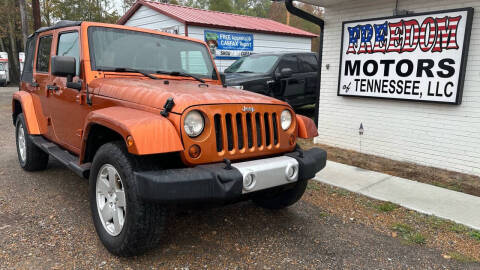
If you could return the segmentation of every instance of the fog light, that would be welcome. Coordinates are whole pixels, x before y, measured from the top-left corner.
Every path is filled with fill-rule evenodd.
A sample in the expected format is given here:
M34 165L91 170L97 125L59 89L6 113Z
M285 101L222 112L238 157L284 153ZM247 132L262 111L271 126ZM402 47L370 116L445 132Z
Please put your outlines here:
M243 182L244 190L248 191L252 189L255 185L255 177L254 173L249 173L244 177Z
M199 157L201 153L201 147L195 144L193 145L189 148L189 156L194 159Z
M285 172L287 179L287 180L291 181L295 180L296 177L298 172L298 168L295 166L291 166L287 167L287 168Z

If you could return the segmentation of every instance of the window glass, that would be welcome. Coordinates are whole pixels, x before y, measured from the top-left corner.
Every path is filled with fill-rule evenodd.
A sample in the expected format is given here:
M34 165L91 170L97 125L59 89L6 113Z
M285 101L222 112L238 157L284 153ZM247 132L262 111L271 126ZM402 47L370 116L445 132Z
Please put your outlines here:
M200 51L181 51L180 53L182 65L182 69L192 74L206 74L208 73L208 69L203 59L202 54Z
M30 37L27 41L26 47L25 58L24 66L21 77L21 80L25 82L32 82L33 80L33 66L35 51L35 47L37 39L36 36L32 36L34 37Z
M302 72L317 72L318 70L318 64L316 56L311 54L307 54L305 55L299 55L300 64Z
M297 57L293 55L289 55L282 57L277 70L280 71L284 68L288 68L292 69L293 73L298 73L299 71Z
M36 64L36 71L41 72L49 72L50 54L51 50L52 36L43 36L45 37L41 37L39 42L37 59Z
M214 68L209 51L206 46L200 43L161 35L129 30L103 27L89 27L88 32L92 65L92 69L96 70L101 69L130 68L154 73L157 71L191 73L202 78L215 79L217 75Z
M76 60L76 75L78 76L80 73L80 60L79 55L80 57L79 40L79 36L78 32L68 32L70 33L66 33L60 34L58 43L57 54L59 56L70 56L75 58Z
M266 73L270 72L277 61L278 56L274 55L253 55L241 58L236 61L230 67L225 70L225 73L231 73L235 72L242 73Z
M5 71L5 68L4 63L0 63L0 71Z

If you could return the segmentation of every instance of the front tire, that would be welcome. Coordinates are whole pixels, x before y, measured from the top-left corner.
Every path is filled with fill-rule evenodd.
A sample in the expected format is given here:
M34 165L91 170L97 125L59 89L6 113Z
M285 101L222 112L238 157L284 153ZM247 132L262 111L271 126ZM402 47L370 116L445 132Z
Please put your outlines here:
M20 165L24 170L29 171L38 171L46 169L47 165L48 165L49 155L42 150L33 143L27 130L25 121L23 113L21 113L17 116L16 123L16 145L18 158Z
M272 193L267 193L259 194L257 197L253 198L253 202L260 207L273 210L277 210L285 208L290 206L294 204L300 200L304 193L308 184L308 180L302 180L297 182L293 188L286 190L276 192Z
M95 155L92 165L89 181L89 196L94 226L101 241L112 254L124 257L139 255L157 246L164 228L166 217L166 210L159 205L144 201L138 196L133 173L135 166L134 157L128 154L123 142L115 142L102 145Z

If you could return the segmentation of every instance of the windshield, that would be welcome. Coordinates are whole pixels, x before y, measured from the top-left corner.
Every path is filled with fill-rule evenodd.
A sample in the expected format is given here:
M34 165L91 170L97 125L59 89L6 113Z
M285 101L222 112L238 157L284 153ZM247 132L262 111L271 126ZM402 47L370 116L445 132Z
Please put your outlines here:
M161 35L121 29L98 27L89 27L88 32L89 39L90 55L92 63L92 70L113 70L118 68L133 69L153 73L160 71L167 72L177 72L191 74L200 78L213 79L217 79L217 75L209 53L206 46L200 43L190 41Z
M270 71L273 67L277 60L278 60L279 56L273 55L253 55L246 57L242 58L233 63L230 67L225 70L226 73L242 72L245 73L266 73Z

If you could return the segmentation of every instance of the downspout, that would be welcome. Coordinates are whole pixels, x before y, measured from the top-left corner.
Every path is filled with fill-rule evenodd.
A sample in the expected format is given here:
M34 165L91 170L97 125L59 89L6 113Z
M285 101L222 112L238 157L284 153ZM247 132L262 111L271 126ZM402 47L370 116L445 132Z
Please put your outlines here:
M320 27L319 41L318 64L318 79L316 97L315 111L314 120L317 126L318 126L319 107L320 101L321 77L322 73L323 46L324 26L324 20L311 14L304 11L298 8L293 5L293 0L285 0L285 4L288 11L293 14L297 16L313 23Z

